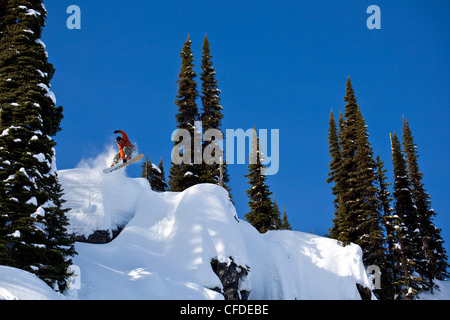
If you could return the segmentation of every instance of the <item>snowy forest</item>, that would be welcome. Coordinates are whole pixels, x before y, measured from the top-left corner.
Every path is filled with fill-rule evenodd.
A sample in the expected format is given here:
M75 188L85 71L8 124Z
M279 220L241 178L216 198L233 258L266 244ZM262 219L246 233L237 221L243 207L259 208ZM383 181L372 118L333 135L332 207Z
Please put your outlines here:
M357 102L349 77L345 99L347 103L344 114L340 113L337 125L332 111L329 122L329 151L332 159L329 166L330 170L327 182L333 183L332 192L335 197L335 216L329 236L340 241L344 245L352 242L362 246L364 265L376 265L381 269L382 287L375 292L380 299L395 299L400 298L411 299L422 291L432 291L437 288L434 279L442 280L448 277L447 257L440 231L432 222L436 214L431 207L430 197L426 192L418 165L418 149L414 142L413 136L407 120L403 118L403 143L400 142L395 132L391 137L392 160L394 176L393 193L391 194L384 164L378 155L375 159L369 140L368 129Z
M131 269L123 273L134 281L145 280L146 289L130 289L129 297L157 299L321 299L329 287L331 299L359 299L369 287L369 298L384 300L414 300L424 293L434 294L449 275L447 257L440 228L434 224L435 212L423 181L418 160L420 147L415 144L412 129L404 116L402 136L391 133L392 158L382 161L375 153L369 141L369 131L357 101L350 78L346 82L345 108L336 121L334 111L330 113L328 139L330 160L328 180L333 197L334 217L327 238L292 230L286 210L278 203L270 189L256 128L250 140L251 159L246 175L249 212L245 213L245 221L238 219L233 204L233 191L230 186L231 176L226 162L194 164L193 153L188 163L164 165L162 155L157 165L147 151L141 164L142 176L135 179L126 177L125 170L105 175L90 169L57 170L54 138L62 129L63 107L57 105L50 83L55 72L41 38L47 15L43 0L0 0L0 257L1 273L13 275L14 269L26 271L24 278L37 276L53 291L49 296L56 299L70 298L70 282L73 274L66 271L74 264L82 267L82 286L77 299L127 298L124 288L119 296L109 295L113 290L103 286L99 264ZM210 129L222 130L223 109L209 41L205 34L202 50L200 76L194 70L194 56L189 35L182 48L180 71L177 78L175 129L188 130L193 138L197 133L193 122L202 121L202 133ZM239 284L230 292L218 274L223 266L234 269ZM381 287L375 287L365 271L370 266L377 266L381 274ZM104 231L107 236L105 243L89 247L86 240L96 231ZM148 266L159 265L158 271L125 263L148 253ZM126 199L119 203L120 194L109 187L113 184L128 186ZM7 282L0 273L0 298L7 297ZM103 197L122 209L115 211L96 199ZM118 253L117 261L107 260L107 247ZM188 247L196 237L205 245L202 249ZM393 167L394 177L386 177L386 162ZM313 275L299 274L305 265L314 271ZM205 142L200 147L191 140L191 150L209 147ZM110 222L92 217L100 211ZM157 253L151 254L135 247L139 244ZM315 250L322 253L323 261L309 253ZM124 280L115 277L117 286L126 287ZM103 259L95 266L89 259ZM167 259L159 263L158 257L166 254ZM148 207L154 209L152 217L147 214ZM330 281L320 281L318 273ZM190 285L182 285L184 276Z

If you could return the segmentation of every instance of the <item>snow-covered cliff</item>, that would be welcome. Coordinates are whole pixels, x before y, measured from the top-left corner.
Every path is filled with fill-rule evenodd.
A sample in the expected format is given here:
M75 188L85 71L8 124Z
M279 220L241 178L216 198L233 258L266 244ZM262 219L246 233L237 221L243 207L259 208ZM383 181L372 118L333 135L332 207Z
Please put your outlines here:
M95 165L86 165L79 168L59 171L59 178L64 190L65 206L72 209L68 214L70 221L69 232L87 238L100 231L109 236L122 230L111 242L100 244L76 242L77 255L72 260L79 275L73 282L71 291L66 296L48 293L48 298L107 299L223 299L223 285L211 266L211 262L225 266L233 265L240 275L238 282L238 295L244 294L249 299L362 299L355 284L371 287L362 262L362 251L357 245L341 246L334 240L298 231L273 231L262 235L245 221L239 219L234 206L228 199L228 194L223 188L210 184L197 185L179 193L171 192L158 193L151 190L146 179L126 177L126 169L106 175L99 169L106 164L101 161ZM4 296L22 298L10 281L2 279ZM2 270L18 281L12 268Z

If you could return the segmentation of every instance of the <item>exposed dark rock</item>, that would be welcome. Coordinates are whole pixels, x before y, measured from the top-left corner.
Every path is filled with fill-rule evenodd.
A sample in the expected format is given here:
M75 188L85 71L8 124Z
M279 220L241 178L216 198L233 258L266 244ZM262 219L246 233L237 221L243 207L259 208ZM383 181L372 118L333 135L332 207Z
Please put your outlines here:
M247 300L250 292L243 290L239 292L239 283L240 279L248 274L248 267L246 268L236 265L231 257L229 258L233 261L230 263L220 262L216 259L212 259L211 262L212 269L219 278L223 287L223 291L218 288L211 289L224 295L225 300Z
M123 229L123 227L120 227L116 230L112 230L112 237L110 231L104 230L97 230L86 238L84 235L74 235L76 241L83 242L99 244L104 244L109 242L116 238L120 233Z
M361 284L360 283L356 283L356 286L358 291L360 295L362 300L371 300L371 290L369 288L365 287Z

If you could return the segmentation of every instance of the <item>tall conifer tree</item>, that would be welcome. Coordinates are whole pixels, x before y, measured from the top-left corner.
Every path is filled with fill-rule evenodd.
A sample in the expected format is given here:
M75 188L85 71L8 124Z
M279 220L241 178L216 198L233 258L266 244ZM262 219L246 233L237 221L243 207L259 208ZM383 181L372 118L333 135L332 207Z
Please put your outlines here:
M202 113L200 118L202 122L203 133L210 129L216 129L221 131L221 122L223 118L222 110L223 109L220 103L220 91L218 87L218 81L216 78L216 73L213 65L209 42L206 35L205 36L203 44L201 69L202 95ZM222 166L218 163L210 164L206 163L204 158L200 168L200 182L218 184L220 175L220 170L222 170L222 183L224 188L229 191L232 189L227 185L229 182L229 177L227 165L223 160L224 158L222 155ZM203 144L202 151L213 142L205 141ZM212 154L213 158L217 156L216 154Z
M213 65L209 42L206 35L205 36L202 49L201 79L202 85L202 95L201 99L203 108L201 117L203 128L205 131L209 129L220 129L223 116L222 111L223 109L220 103L220 91L218 87L218 81L216 78L216 73Z
M283 228L281 214L280 210L275 197L272 203L272 207L274 212L273 214L274 220L274 225L275 225L274 229L277 230L282 230Z
M142 177L148 180L152 190L162 192L166 191L167 187L164 174L162 156L158 166L154 165L151 160L148 159L148 153L146 158L142 165Z
M51 137L61 130L62 107L56 107L54 95L49 88L55 70L47 60L47 54L40 38L47 14L41 0L10 0L1 2L0 25L0 158L0 263L20 268L34 273L55 289L64 290L67 276L66 270L71 263L70 257L76 253L73 244L74 240L67 235L68 218L64 215L68 209L63 209L62 189L58 181L55 163L55 143Z
M411 191L412 199L415 205L417 221L417 245L422 256L416 262L416 269L418 273L422 275L425 284L429 290L433 291L434 283L434 279L444 279L448 277L447 269L448 265L446 252L443 246L443 240L441 236L441 230L434 226L433 219L436 214L431 207L430 195L426 192L423 181L423 174L419 171L417 145L415 144L412 132L406 119L403 117L403 146L406 157L408 174L411 184Z
M244 176L249 179L250 188L249 188L246 193L249 198L249 202L250 212L245 214L245 219L257 229L260 233L264 233L270 230L275 230L277 218L275 217L275 213L272 201L270 197L272 193L270 192L268 187L266 184L266 175L264 175L264 165L262 164L263 160L259 144L259 139L255 128L254 127L251 142L250 164L248 166L248 174Z
M286 210L284 206L283 213L281 227L282 230L292 230L292 228L288 220Z
M349 77L347 81L345 101L346 103L344 116L339 121L339 134L337 134L334 119L330 115L329 143L332 160L330 167L329 182L335 182L333 193L338 197L335 201L336 209L334 224L330 230L331 236L339 240L345 245L351 242L358 244L363 250L363 257L365 265L380 264L384 258L383 245L383 236L380 213L381 207L378 197L378 189L376 185L376 166L372 149L368 140L367 127L360 111Z
M330 230L329 236L333 238L338 238L339 234L338 220L342 218L338 216L341 211L339 211L339 198L340 178L341 151L338 134L339 134L334 118L332 109L330 113L329 128L329 133L328 137L329 143L329 149L331 160L329 165L330 171L328 174L327 183L334 183L332 189L332 193L336 198L333 200L335 208L335 217L333 220L333 226Z
M400 298L413 299L420 292L422 280L414 275L418 254L418 250L416 238L418 232L417 227L417 218L411 194L410 182L408 178L406 163L403 156L400 143L395 132L391 137L392 158L394 171L394 195L395 203L393 217L396 219L391 221L394 225L395 233L395 248L394 255L396 259L394 270L396 282L394 283L395 287L395 291Z
M158 166L159 172L159 180L157 188L158 191L166 191L168 187L166 182L165 179L165 174L163 164L163 159L161 155L157 168Z
M189 187L199 183L199 166L194 164L194 156L195 152L194 137L197 133L195 126L195 121L200 119L196 100L198 96L197 85L195 80L196 76L194 69L194 57L191 48L191 41L189 35L180 53L181 59L181 66L177 81L178 85L178 89L175 104L178 108L178 112L176 115L177 128L187 130L190 135L190 150L182 150L181 152L189 153L190 163L175 164L172 160L169 176L169 185L171 191L182 191Z
M381 270L381 289L375 291L376 296L381 300L393 300L395 296L395 291L393 283L396 282L394 266L395 266L395 232L396 220L394 216L393 218L391 204L392 200L390 192L388 188L390 184L387 181L386 173L387 171L384 167L384 163L378 155L376 159L377 171L377 179L379 186L379 198L381 202L382 210L382 224L384 228L385 236L384 242L385 252L385 261L379 266Z

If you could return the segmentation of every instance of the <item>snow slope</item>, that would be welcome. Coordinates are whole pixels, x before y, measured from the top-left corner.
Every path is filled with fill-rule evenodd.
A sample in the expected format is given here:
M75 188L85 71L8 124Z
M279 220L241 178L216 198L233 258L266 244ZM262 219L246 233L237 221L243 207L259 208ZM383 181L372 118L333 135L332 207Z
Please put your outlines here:
M58 300L65 299L65 296L56 292L36 276L26 271L10 267L0 265L0 300Z
M222 288L221 282L211 268L211 259L217 259L221 262L234 263L249 270L248 275L240 281L240 290L250 291L249 299L361 299L355 283L370 287L368 278L362 263L361 249L355 245L342 247L334 240L306 233L293 231L275 231L261 234L248 223L238 219L234 206L228 199L228 194L223 188L210 184L197 185L179 193L172 192L158 193L151 190L147 180L139 178L127 178L125 170L106 175L101 172L111 155L107 155L74 169L58 171L60 181L63 187L70 221L69 232L88 237L96 230L111 231L123 226L122 232L111 242L104 244L76 243L77 254L72 261L80 269L80 275L76 280L80 286L70 291L67 296L46 292L33 295L21 293L15 286L20 286L19 276L8 269L9 277L0 272L0 298L58 299L63 298L90 299L223 299L222 295L210 288ZM35 276L20 270L15 270L25 278L32 278L32 283L39 281Z

